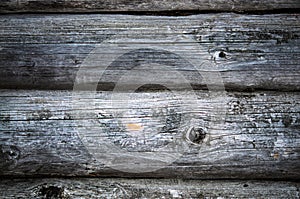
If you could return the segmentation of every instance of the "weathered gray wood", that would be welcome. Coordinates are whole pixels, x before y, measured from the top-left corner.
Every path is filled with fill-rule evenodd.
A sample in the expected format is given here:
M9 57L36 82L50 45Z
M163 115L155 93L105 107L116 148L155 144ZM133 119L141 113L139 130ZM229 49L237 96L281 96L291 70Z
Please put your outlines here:
M74 93L67 91L24 91L2 90L0 101L1 114L0 119L0 175L25 176L55 175L68 176L104 176L165 177L177 177L198 179L221 178L257 179L261 178L276 179L299 179L300 113L300 94L296 92L292 93L257 92L253 93L228 93L224 96L210 95L206 92L196 92L198 102L186 100L182 102L168 92L132 93L128 99L128 103L124 103L125 98L113 101L112 92L98 92L93 95L89 92L78 92ZM102 149L98 152L92 151L80 137L78 132L85 132L86 136L104 145L108 143L126 151L135 151L141 153L148 151L153 151L173 142L173 138L187 144L183 154L171 163L158 170L145 173L131 173L119 171L111 168L103 161L95 158L95 154L104 156L111 153L110 149ZM195 139L193 145L186 137L187 129L192 126L205 130L206 134L202 139ZM135 162L126 160L125 152L117 155L119 160L124 162L127 168L134 167ZM220 122L214 122L215 118L224 119L224 123ZM126 113L114 114L121 108ZM155 166L150 158L148 167ZM135 136L134 132L140 133ZM137 131L132 132L135 127Z
M197 199L208 198L289 198L293 199L299 198L299 183L280 181L282 182L264 181L197 181L193 180L165 179L104 179L57 179L26 179L2 180L0 183L0 196L3 198L53 198L57 199L76 198L193 198Z
M207 85L201 79L200 75L194 67L178 57L185 58L200 65L199 71L205 76L208 71L219 71L227 90L261 89L289 91L294 90L300 90L300 61L299 14L260 15L212 14L207 14L183 17L128 16L124 15L4 15L0 16L0 88L25 89L72 89L76 73L85 62L88 55L111 57L116 56L116 49L110 47L134 49L144 48L157 49L156 47L173 46L178 55L162 54L158 55L148 50L138 50L128 55L122 57L109 66L99 82L98 90L111 90L120 77L124 74L124 69L128 70L135 65L151 62L162 64L170 64L172 69L179 71L194 88L203 88ZM179 89L183 86L174 78L173 83ZM97 68L89 71L91 76L96 72ZM157 70L158 75L165 72ZM263 2L249 2L259 4ZM199 49L194 48L199 44Z
M234 11L238 12L247 11L259 11L263 10L290 9L300 8L299 1L295 0L280 0L258 1L253 1L237 0L233 1L217 0L198 0L194 1L190 0L145 0L139 1L125 0L117 0L113 1L107 0L70 0L66 1L54 0L6 0L0 4L0 13L23 12L92 12L133 11L174 11L182 10L187 11Z

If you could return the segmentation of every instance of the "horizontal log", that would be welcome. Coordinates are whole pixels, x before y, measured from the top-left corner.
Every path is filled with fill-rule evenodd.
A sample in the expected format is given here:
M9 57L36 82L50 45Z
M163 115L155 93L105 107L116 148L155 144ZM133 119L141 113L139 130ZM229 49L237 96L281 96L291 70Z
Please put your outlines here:
M194 1L190 0L175 0L177 1L167 0L162 1L156 0L145 0L139 1L125 0L117 0L113 1L107 0L70 0L66 1L54 0L23 0L19 1L11 0L6 0L0 5L0 13L25 12L114 12L122 12L131 11L135 12L140 11L144 11L148 12L153 11L233 11L237 12L250 11L275 10L282 9L289 9L300 8L299 2L296 0L280 0L258 1L247 2L243 0L228 1L222 0L198 0Z
M300 92L291 93L262 92L246 93L233 92L229 93L213 93L204 91L186 92L170 92L166 91L156 92L119 93L107 92L33 91L24 91L2 90L0 101L0 175L5 176L74 176L177 177L195 179L228 179L298 179L299 175L300 117Z
M83 84L98 84L98 90L111 90L127 72L132 71L134 77L147 77L151 74L162 79L167 77L168 83L177 89L185 89L184 79L195 89L207 89L208 85L213 86L213 81L224 85L226 90L244 91L259 90L263 89L270 90L293 91L300 91L300 55L299 18L298 14L259 15L217 14L207 14L184 17L166 17L115 15L92 15L0 15L0 89L73 89L74 84L79 82ZM126 85L132 85L137 81L133 78L129 78ZM154 69L153 64L164 65ZM204 79L212 79L210 84ZM167 65L170 73L166 73Z
M282 181L278 182L268 181L197 181L193 180L165 179L94 179L63 179L51 178L49 179L26 179L2 180L0 183L0 196L3 198L55 198L59 199L68 198L250 198L299 198L299 183Z

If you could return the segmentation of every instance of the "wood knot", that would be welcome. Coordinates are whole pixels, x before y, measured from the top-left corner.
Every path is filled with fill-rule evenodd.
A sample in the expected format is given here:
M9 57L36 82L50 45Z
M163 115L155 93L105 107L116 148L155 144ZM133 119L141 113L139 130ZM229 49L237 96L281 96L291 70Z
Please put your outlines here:
M40 194L43 198L50 199L68 199L69 197L69 196L65 194L65 191L63 187L53 186L42 186L40 190L39 191L39 196Z
M202 144L207 136L207 134L206 130L203 129L205 128L199 128L191 127L188 131L186 135L187 140L194 144L198 144L196 145Z
M46 110L42 109L43 110L38 110L31 113L32 114L28 116L27 120L46 120L50 118L51 116L52 118L52 114L50 110Z
M282 119L282 123L283 123L285 127L289 127L292 123L293 121L292 117L288 115L284 115Z
M7 163L8 162L15 161L13 160L18 160L20 157L20 149L19 151L18 147L10 145L0 145L0 158L1 162Z
M212 56L212 57L215 62L219 60L226 60L228 57L226 52L222 51L216 51Z

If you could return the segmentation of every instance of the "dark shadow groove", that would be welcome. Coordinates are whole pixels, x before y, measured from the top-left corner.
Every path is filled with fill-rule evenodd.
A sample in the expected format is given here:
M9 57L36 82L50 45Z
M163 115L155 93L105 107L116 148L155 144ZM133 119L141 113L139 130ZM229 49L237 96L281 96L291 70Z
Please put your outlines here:
M18 14L22 15L31 14L56 14L54 15L61 14L105 14L109 15L116 14L124 15L155 16L186 16L202 14L208 14L229 13L244 14L251 15L255 15L278 14L298 14L300 13L300 9L298 8L284 8L280 9L260 10L239 10L241 11L235 10L181 10L176 10L154 11L89 11L77 11L73 12L57 11L21 11L23 10L17 11L10 11L0 10L0 15L13 15Z

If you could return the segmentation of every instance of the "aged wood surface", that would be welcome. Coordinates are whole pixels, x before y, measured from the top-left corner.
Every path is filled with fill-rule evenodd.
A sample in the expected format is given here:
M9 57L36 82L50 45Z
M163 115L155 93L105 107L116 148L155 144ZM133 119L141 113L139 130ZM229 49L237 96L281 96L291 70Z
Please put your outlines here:
M1 90L0 102L1 115L0 120L0 175L25 176L57 175L64 176L93 176L176 177L198 179L216 178L251 179L298 179L300 163L299 159L300 129L300 92L261 92L245 93L233 92L220 96L203 91L194 92L198 102L179 99L170 92L165 91L157 92L149 92L125 93L120 97L114 98L112 92L90 92ZM157 156L152 156L146 161L145 172L149 168L157 168L145 173L136 166L137 160L129 158L127 152L134 153L136 157L144 155L148 152L157 152ZM179 155L176 150L166 150L167 154L161 158L159 149L175 141L184 145ZM204 135L193 138L185 135L191 126L204 131ZM118 167L110 166L107 156L118 161ZM166 164L157 164L157 160L163 162L168 160L170 154L177 157ZM122 151L118 154L111 148L105 146L115 146ZM134 173L130 168L134 168L138 172ZM192 96L183 92L183 96ZM144 159L140 157L142 167Z
M299 198L299 183L281 181L277 182L269 181L208 181L183 180L175 179L170 180L156 179L97 179L87 179L83 178L65 179L49 178L51 179L25 179L3 180L0 183L0 196L3 198L54 198L58 199L77 198L195 198L199 199L206 198L292 198L290 199Z
M76 74L80 67L87 63L86 59L92 55L99 58L97 63L101 63L102 58L115 60L110 64L99 82L99 90L111 90L120 77L124 74L124 70L129 70L135 66L137 70L142 70L137 66L150 63L169 65L173 69L179 71L194 88L203 88L207 85L202 81L198 72L205 76L207 72L214 71L220 72L222 79L227 90L276 90L287 91L300 90L300 63L299 14L250 15L230 14L206 14L182 17L110 15L27 15L0 15L0 88L19 89L72 89ZM128 53L122 56L116 57L118 49L127 49ZM173 83L179 90L182 85L174 77ZM99 68L89 68L90 76ZM156 70L156 74L163 74L163 70ZM262 1L249 2L259 5ZM18 1L21 5L30 1ZM68 1L61 1L68 5ZM4 1L8 4L13 1ZM46 1L51 3L56 1Z
M233 11L237 12L250 11L273 10L284 9L291 9L300 8L300 3L296 0L276 0L260 1L256 0L254 1L236 0L232 1L218 0L146 0L139 1L135 0L113 0L115 1L107 0L69 0L65 1L57 0L4 0L0 6L0 13L23 12L96 12L129 11L137 12L138 11L183 11Z

